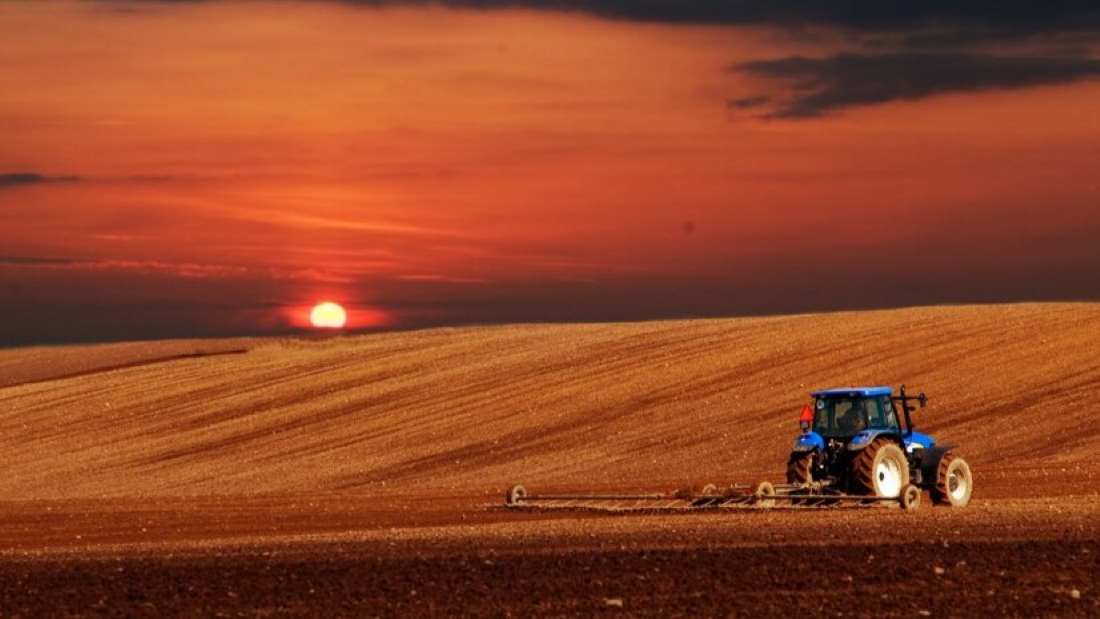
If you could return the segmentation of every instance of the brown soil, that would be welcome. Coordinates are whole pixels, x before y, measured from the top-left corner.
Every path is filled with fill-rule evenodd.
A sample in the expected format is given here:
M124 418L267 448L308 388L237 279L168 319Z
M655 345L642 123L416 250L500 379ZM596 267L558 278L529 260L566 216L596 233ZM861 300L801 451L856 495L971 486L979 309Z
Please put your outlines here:
M145 342L129 342L74 346L42 346L7 349L0 349L0 388L15 385L49 381L144 365L217 355L245 353L254 341L246 339L224 340L180 340Z
M439 330L329 339L151 343L0 351L0 573L0 614L547 614L727 614L736 613L1097 615L1100 516L1096 388L1100 383L1100 306L1087 303L919 309L788 317L601 325L539 325ZM902 382L929 392L930 406L914 415L920 429L959 446L976 472L975 502L963 511L924 505L915 515L889 509L621 516L584 513L524 513L493 507L516 480L538 490L666 490L694 484L782 478L799 408L811 388L843 384ZM247 354L207 356L243 347Z

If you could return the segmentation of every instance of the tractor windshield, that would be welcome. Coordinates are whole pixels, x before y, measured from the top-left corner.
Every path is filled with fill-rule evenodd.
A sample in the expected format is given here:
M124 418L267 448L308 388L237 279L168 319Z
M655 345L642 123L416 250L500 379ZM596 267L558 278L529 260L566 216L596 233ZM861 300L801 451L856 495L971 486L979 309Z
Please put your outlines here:
M813 430L825 437L848 437L868 428L898 429L898 424L892 403L887 395L882 397L834 397L820 398L816 399Z

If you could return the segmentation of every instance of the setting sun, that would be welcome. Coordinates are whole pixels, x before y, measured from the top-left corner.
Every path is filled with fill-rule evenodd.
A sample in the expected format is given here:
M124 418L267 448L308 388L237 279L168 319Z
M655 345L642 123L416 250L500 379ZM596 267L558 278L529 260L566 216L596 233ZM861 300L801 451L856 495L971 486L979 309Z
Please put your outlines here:
M324 302L313 307L310 316L311 325L317 328L332 328L336 329L343 328L347 321L347 314L343 307L333 302Z

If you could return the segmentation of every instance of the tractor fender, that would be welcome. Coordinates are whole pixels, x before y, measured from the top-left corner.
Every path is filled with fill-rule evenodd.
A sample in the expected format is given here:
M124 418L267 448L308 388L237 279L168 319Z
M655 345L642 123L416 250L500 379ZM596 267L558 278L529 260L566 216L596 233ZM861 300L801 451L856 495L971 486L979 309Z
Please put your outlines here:
M860 432L853 436L846 447L850 451L858 451L864 449L869 445L878 437L884 435L892 438L897 442L897 433L888 429L868 429Z
M946 444L941 445L936 445L930 448L919 450L920 456L919 464L920 468L922 481L921 485L926 488L935 488L937 481L938 471L939 465L945 455L953 449L954 445Z
M793 452L808 452L816 450L825 450L825 441L818 433L810 431L802 434L795 439L792 449Z

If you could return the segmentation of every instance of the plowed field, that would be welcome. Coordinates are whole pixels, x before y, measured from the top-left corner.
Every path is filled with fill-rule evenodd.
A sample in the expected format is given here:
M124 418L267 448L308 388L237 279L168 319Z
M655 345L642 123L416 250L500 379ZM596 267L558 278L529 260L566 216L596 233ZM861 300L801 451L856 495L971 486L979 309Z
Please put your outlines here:
M656 614L940 614L1095 615L1100 613L1100 467L1095 463L1100 441L1100 304L1029 304L930 308L778 317L577 325L531 325L445 329L336 338L160 342L0 350L0 610L5 614L323 614L327 615L599 613ZM493 507L517 480L536 490L666 490L709 482L781 480L799 409L814 387L903 383L929 394L929 406L913 415L919 429L958 446L976 472L975 499L969 508L874 509L617 516L587 513L518 513Z

